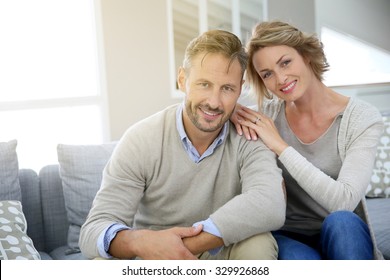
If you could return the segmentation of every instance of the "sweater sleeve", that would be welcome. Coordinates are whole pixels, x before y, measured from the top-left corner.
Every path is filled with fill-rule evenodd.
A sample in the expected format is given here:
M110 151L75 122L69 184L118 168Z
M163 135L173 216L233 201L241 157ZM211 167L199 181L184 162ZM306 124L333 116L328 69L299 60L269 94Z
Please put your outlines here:
M145 183L143 176L143 158L138 144L141 140L137 138L138 133L132 133L132 131L128 131L118 144L111 158L103 171L103 177L101 186L93 202L92 207L86 220L81 229L79 242L80 248L84 255L89 258L95 258L100 256L98 249L98 242L100 234L110 225L114 223L132 227L134 216L137 210L139 202L143 194Z
M346 149L345 156L338 178L335 180L323 172L312 164L292 147L288 147L280 156L279 159L302 188L315 200L323 207L330 212L341 210L346 210L353 211L364 196L366 190L370 180L375 159L378 141L383 129L383 124L380 119L367 126L361 118L354 123L350 120L350 130L352 135L346 145Z
M281 170L277 167L276 162L275 154L271 151L260 141L248 141L244 140L247 143L240 149L238 158L241 183L241 193L230 200L210 216L222 235L223 241L226 246L243 240L254 235L278 229L284 224L285 218L286 203L283 191Z

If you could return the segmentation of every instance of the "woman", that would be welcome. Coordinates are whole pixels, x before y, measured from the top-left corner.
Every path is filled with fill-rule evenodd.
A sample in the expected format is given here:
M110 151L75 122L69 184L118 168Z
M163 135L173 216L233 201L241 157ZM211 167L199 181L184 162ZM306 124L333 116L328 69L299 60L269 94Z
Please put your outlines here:
M258 97L260 112L238 105L232 120L236 125L238 133L254 140L260 138L278 156L278 163L282 170L287 192L287 203L286 222L282 229L273 233L279 245L279 259L372 259L381 257L376 248L372 232L367 225L367 214L364 198L366 189L369 183L376 153L377 144L383 129L381 116L377 109L367 103L341 95L324 85L322 81L323 74L328 68L321 42L313 35L307 35L287 23L277 21L260 23L255 28L248 44L249 63L247 70L247 79ZM352 211L359 212L362 219Z

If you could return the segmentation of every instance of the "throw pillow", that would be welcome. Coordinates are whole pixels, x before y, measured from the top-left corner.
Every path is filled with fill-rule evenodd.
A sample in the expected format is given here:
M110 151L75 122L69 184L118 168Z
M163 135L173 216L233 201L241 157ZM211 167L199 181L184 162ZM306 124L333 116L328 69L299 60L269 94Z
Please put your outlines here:
M17 200L21 201L21 191L19 181L19 170L17 154L16 152L17 142L16 140L12 140L8 142L0 142L0 200Z
M100 145L71 145L59 144L57 147L57 152L60 169L60 174L62 181L65 205L68 219L70 224L68 232L68 244L69 248L68 253L73 253L80 252L78 241L81 227L85 221L93 202L95 196L100 187L103 170L111 155L115 147L115 143L109 143Z
M21 201L0 201L0 259L3 260L29 260L27 259L36 260L41 259L39 254L35 248L31 239L27 234L27 223L22 208Z
M383 119L385 127L384 132L380 139L379 143L374 167L372 176L371 181L366 193L366 197L390 197L390 116L384 116Z

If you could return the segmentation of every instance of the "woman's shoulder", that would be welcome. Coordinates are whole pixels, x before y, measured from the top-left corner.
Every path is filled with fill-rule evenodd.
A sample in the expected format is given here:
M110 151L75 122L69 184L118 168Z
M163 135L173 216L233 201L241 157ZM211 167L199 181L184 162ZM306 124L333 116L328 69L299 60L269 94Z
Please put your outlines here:
M277 115L282 107L284 101L275 96L271 99L269 99L265 98L262 103L262 112L273 119L275 119Z
M349 102L346 108L345 113L346 115L350 116L351 120L361 121L366 122L377 122L382 120L382 117L380 111L373 105L363 100L351 97Z
M343 114L342 121L340 125L340 135L344 135L347 139L354 139L363 133L369 133L373 135L377 135L378 137L382 134L383 128L383 121L382 116L377 108L371 104L365 101L351 97L351 98Z

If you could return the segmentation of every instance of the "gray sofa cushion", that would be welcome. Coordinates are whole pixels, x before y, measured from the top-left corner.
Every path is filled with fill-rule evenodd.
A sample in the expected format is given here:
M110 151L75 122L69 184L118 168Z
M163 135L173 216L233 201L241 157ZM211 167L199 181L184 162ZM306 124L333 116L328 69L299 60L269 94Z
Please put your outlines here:
M49 165L42 168L39 173L41 193L41 198L45 240L45 251L49 253L60 246L65 246L67 243L67 234L69 226L67 218L62 187L62 183L60 178L58 165Z
M19 171L18 160L16 150L17 142L16 140L12 140L8 142L0 142L0 200L14 200L21 201L21 191L19 181Z
M31 238L34 242L34 246L40 253L45 250L45 240L44 235L42 214L41 199L41 195L39 183L39 179L38 175L34 170L30 169L19 169L19 180L22 193L22 201L23 209L28 225L27 229L27 233Z
M58 159L60 167L60 175L62 180L65 203L68 219L70 224L68 234L68 246L72 252L79 252L79 248L78 244L80 231L81 227L85 221L91 207L92 203L101 183L103 170L111 155L115 147L115 143L98 145L72 145L58 144L57 149Z
M55 260L87 260L87 258L80 252L75 252L69 253L71 252L69 249L68 245L66 245L57 248L50 252L50 256Z

